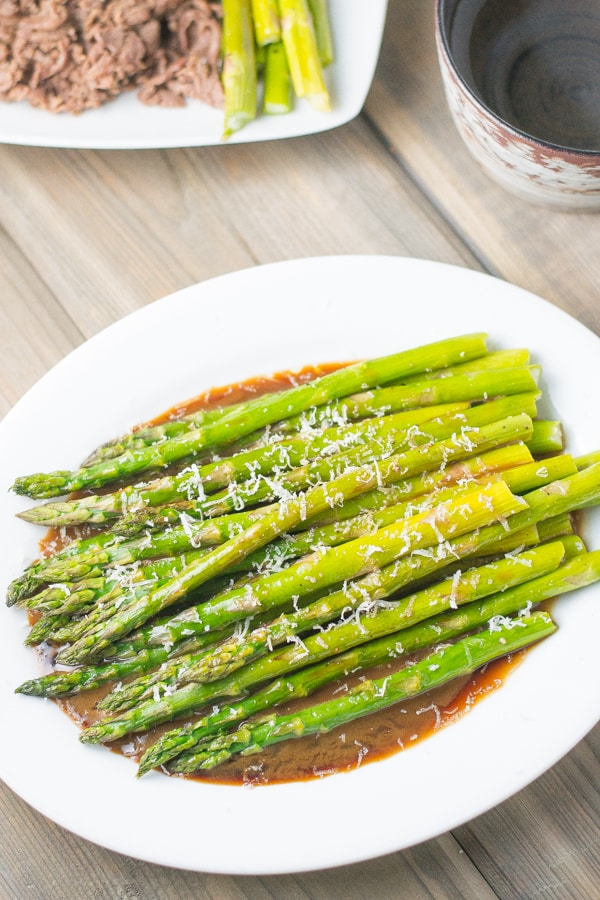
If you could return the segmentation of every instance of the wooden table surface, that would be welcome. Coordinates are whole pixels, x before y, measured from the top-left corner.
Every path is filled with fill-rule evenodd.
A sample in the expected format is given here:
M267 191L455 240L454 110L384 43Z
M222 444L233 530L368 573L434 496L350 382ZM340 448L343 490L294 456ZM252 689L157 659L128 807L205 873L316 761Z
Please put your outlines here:
M101 152L2 146L0 156L0 415L4 415L30 386L69 351L118 318L180 288L239 268L291 258L335 254L389 254L438 260L489 272L545 297L600 334L600 216L552 212L516 199L492 183L469 157L453 127L444 101L433 41L433 0L391 0L379 66L365 108L356 120L331 132L280 142L191 149ZM7 788L1 785L0 897L21 900L87 900L91 898L210 898L216 900L399 898L495 898L599 898L600 878L598 763L600 731L597 726L571 753L530 786L496 808L448 834L402 852L342 868L290 876L234 877L186 872L142 863L81 840L37 814Z

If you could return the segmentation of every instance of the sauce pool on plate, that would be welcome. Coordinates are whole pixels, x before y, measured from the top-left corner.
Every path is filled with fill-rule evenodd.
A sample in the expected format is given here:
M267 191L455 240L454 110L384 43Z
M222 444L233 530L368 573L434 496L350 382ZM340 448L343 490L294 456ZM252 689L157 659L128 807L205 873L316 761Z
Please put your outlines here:
M236 757L209 771L183 777L223 784L271 784L320 778L337 772L348 771L394 754L428 737L466 713L479 700L500 687L511 670L523 656L524 651L493 662L471 676L457 679L438 689L322 734L284 742L253 755ZM200 410L229 405L306 382L340 368L340 364L324 364L305 368L297 372L283 372L209 390L171 408L144 425L154 425L180 418ZM277 712L287 713L304 706L317 704L365 678L380 677L405 666L414 656L353 674L306 698L277 706ZM102 718L94 706L114 685L54 702L82 729ZM133 735L106 746L137 761L160 734L173 728L176 723L171 722L139 735ZM90 529L50 529L40 544L42 554L47 555L74 538L89 534ZM37 652L43 672L51 671L53 654L45 644Z

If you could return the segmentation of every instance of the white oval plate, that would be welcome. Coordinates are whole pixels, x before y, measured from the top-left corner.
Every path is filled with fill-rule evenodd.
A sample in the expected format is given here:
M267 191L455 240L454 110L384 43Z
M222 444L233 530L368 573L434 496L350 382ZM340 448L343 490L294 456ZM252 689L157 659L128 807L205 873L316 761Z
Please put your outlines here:
M481 701L468 715L428 739L388 759L317 781L249 788L186 782L155 773L137 781L134 763L105 749L79 744L75 725L51 702L15 695L14 686L37 673L33 655L21 645L26 630L23 611L1 605L0 693L3 739L0 743L0 777L28 803L59 824L93 842L143 860L193 870L234 874L273 874L337 866L392 852L434 837L486 811L532 781L569 751L598 722L597 636L600 631L600 587L594 586L558 600L555 610L560 631L530 652L501 689ZM0 475L2 482L0 586L4 587L36 554L38 531L13 517L27 502L6 492L17 474L75 466L101 441L204 389L258 374L320 362L381 355L460 333L487 331L494 347L528 346L544 368L544 389L565 424L571 451L581 454L600 446L596 388L600 380L600 340L574 319L535 296L492 277L448 265L403 258L357 256L298 260L245 270L185 289L128 316L87 342L56 366L17 404L0 425ZM600 520L590 512L583 521L589 547L600 547Z
M222 143L223 113L204 104L190 101L184 108L167 109L142 105L132 92L98 109L87 111L80 115L56 114L34 108L26 103L0 103L0 143L69 148L104 149L141 149L206 146ZM227 140L227 143L247 143L312 134L332 129L353 119L362 109L373 77L379 54L387 10L387 0L370 0L367 15L363 9L363 0L330 0L330 13L336 56L335 62L325 72L332 99L332 110L327 113L320 113L311 108L307 101L299 101L292 113L282 116L261 116Z

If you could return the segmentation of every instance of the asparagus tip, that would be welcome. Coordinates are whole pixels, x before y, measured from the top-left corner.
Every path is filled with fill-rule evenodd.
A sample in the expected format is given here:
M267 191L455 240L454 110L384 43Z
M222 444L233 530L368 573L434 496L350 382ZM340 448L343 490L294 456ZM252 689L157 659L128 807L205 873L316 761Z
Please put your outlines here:
M30 696L42 696L36 679L32 679L24 682L18 686L14 689L14 693L18 694L22 694Z
M61 470L50 473L36 473L17 477L9 489L18 495L36 498L51 496L56 496L65 490L72 476L71 472L67 470Z

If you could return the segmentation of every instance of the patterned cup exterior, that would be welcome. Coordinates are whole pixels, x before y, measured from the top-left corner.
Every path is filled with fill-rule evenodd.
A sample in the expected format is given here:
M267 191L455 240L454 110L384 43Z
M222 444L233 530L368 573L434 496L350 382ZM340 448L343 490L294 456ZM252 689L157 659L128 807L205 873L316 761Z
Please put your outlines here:
M436 0L436 45L445 94L452 118L459 133L468 149L484 170L499 184L510 191L530 201L556 207L564 210L591 211L600 210L600 151L563 148L532 137L520 131L494 114L479 98L459 71L449 48L448 36L445 32L446 8L453 0Z

